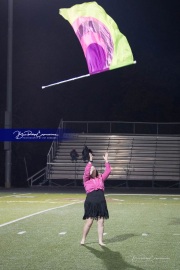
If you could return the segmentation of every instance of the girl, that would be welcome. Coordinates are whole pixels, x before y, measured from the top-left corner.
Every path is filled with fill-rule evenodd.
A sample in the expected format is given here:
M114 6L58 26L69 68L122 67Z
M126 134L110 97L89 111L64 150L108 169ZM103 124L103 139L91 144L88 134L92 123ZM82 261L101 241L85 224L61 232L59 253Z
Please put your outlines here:
M98 232L98 236L99 244L102 246L106 246L103 242L104 220L109 218L109 214L108 211L104 194L104 182L108 177L111 171L111 169L110 165L108 161L108 153L106 153L103 157L105 161L105 170L103 174L98 174L98 172L94 166L92 166L93 157L92 153L89 153L89 161L86 166L85 169L83 177L83 182L86 193L87 194L86 199L84 203L84 208L85 212L83 218L85 220L86 220L83 230L82 240L81 241L81 245L84 245L88 233L93 223L94 219L97 220Z

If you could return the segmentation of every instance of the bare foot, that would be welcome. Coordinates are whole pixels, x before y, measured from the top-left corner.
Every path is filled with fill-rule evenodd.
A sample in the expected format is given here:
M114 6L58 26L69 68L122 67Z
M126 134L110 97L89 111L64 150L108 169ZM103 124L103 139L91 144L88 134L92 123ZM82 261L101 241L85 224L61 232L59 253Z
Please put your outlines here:
M99 245L101 246L105 246L107 245L102 242L99 242Z
M81 240L80 244L83 245L85 244L85 241L83 240Z

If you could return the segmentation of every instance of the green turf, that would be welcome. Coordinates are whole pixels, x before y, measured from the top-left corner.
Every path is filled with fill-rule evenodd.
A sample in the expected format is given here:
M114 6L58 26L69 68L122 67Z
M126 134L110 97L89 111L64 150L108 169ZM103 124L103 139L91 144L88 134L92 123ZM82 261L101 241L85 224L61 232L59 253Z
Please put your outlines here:
M110 219L105 222L105 230L104 241L107 246L103 248L98 245L97 238L97 229L95 221L87 239L86 246L80 246L81 235L84 222L82 219L83 211L83 201L86 194L32 193L26 193L0 193L0 270L31 270L41 269L86 270L94 269L121 270L180 270L180 195L160 195L156 196L150 195L124 195L106 194L107 203L110 215ZM51 209L51 210L2 226L1 225L41 211Z

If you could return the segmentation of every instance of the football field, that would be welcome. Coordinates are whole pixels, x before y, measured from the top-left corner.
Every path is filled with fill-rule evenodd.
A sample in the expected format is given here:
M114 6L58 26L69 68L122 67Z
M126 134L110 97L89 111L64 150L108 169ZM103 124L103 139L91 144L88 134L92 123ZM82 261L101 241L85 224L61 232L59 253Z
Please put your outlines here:
M27 191L4 192L0 191L0 270L44 270L48 269L55 270L91 270L89 269L106 270L180 270L180 195L124 194L105 193L110 216L109 220L105 220L104 238L105 248L98 245L97 225L95 220L87 238L86 245L81 246L80 243L84 221L82 220L85 195L84 193L69 192L63 193L58 190L55 192L35 192L28 188Z

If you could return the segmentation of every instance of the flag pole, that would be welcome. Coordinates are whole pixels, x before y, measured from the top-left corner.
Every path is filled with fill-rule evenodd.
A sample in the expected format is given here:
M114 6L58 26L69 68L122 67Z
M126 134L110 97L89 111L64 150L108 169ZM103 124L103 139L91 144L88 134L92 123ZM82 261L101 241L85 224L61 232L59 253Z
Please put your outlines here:
M61 81L51 84L44 86L42 86L42 90L43 89L54 86L64 83L75 80L90 76L90 74L88 74L80 76L65 80Z
M86 74L81 76L80 76L65 80L61 81L51 84L44 86L42 86L42 90L43 89L54 86L64 83L71 81L77 80L85 77L89 77L90 75L91 74ZM132 63L125 65L127 66L128 65L135 64L138 62L134 61Z

